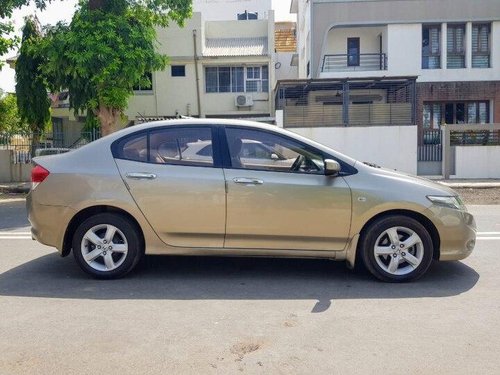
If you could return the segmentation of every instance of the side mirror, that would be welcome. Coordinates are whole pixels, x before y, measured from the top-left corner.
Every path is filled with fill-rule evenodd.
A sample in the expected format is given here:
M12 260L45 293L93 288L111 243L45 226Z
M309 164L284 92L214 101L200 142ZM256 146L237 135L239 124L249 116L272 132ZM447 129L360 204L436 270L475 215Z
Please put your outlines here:
M281 159L279 157L276 153L272 153L271 156L271 160L277 161Z
M325 159L324 162L324 174L327 176L335 176L339 174L341 170L341 166L340 165L337 161L330 159Z

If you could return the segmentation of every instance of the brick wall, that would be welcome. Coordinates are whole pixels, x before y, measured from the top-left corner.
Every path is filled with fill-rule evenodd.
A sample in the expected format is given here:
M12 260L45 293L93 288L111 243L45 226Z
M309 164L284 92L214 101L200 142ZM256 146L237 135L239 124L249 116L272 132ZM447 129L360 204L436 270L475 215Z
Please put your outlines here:
M449 82L417 83L417 124L422 128L422 123L423 103L431 101L478 101L483 100L492 101L493 110L493 118L490 119L490 122L500 123L500 81L476 81L474 82Z

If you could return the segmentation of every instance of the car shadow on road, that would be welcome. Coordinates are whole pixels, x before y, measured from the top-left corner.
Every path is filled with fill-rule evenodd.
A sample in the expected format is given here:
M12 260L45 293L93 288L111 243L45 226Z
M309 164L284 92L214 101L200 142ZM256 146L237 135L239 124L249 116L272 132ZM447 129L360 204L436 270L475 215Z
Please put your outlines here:
M477 282L480 275L462 262L435 262L424 277L416 282L405 284L389 284L376 281L365 271L350 272L343 263L325 260L244 258L147 256L138 270L119 280L102 281L87 277L78 267L71 257L61 258L56 254L48 254L0 274L0 296L90 299L151 299L196 300L210 299L223 300L265 300L312 299L318 301L311 312L321 312L327 310L333 301L342 299L446 297L468 292Z

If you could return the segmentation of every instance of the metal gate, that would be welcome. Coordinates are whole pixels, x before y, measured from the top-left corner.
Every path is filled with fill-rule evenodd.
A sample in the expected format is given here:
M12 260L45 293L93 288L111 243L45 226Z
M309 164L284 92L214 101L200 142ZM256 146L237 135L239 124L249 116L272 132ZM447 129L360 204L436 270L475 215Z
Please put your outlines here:
M427 129L422 131L423 132L418 149L418 161L427 162L442 162L442 143L441 130L437 129Z

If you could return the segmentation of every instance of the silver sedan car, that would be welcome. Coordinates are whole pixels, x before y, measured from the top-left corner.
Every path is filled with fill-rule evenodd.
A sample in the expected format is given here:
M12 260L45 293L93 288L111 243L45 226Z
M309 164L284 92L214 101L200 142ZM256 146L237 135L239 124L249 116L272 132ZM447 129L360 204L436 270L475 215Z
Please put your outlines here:
M360 260L374 276L384 281L399 282L416 279L425 273L433 260L447 261L464 259L473 251L476 236L475 221L453 190L430 181L357 161L313 141L277 127L248 121L187 119L143 124L122 130L66 154L35 158L32 174L32 187L27 203L33 238L44 244L57 248L63 257L72 251L79 266L92 276L105 279L121 277L133 269L145 254L290 257L344 260L351 268ZM253 150L242 155L243 145L264 145Z

